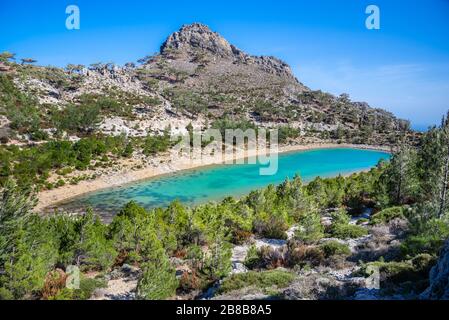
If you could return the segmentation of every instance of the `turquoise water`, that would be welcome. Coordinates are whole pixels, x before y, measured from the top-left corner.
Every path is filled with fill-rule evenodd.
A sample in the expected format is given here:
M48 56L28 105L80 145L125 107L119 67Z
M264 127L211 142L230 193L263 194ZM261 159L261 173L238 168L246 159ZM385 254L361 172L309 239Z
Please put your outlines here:
M240 196L248 193L252 190L264 187L270 184L279 184L287 177L292 178L297 172L304 181L309 181L318 176L328 177L351 173L372 167L377 164L380 159L389 159L389 154L384 152L343 148L327 149L303 151L282 154L279 156L278 171L274 176L263 176L259 175L260 164L223 165L184 171L139 182L116 188L108 189L88 194L72 200L68 203L61 205L67 209L75 210L83 207L90 206L97 212L105 214L117 212L123 205L132 200L137 202L146 208L166 206L176 198L188 205L194 205L204 203L211 200L220 200L227 196Z

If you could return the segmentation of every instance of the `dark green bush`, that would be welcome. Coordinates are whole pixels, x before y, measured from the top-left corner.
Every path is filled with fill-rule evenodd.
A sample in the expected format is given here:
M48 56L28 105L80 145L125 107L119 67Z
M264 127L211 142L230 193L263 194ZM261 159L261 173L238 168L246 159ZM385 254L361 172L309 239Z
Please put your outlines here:
M320 247L323 251L326 257L328 257L336 255L347 256L351 254L351 251L348 245L340 243L341 242L335 241L330 241L321 245Z
M230 292L231 291L249 287L254 287L266 291L272 289L279 289L287 287L294 279L295 275L291 272L275 270L267 271L260 272L250 271L246 273L235 274L224 280L219 290L222 293Z
M382 210L371 216L370 224L373 225L381 224L385 224L397 218L401 218L401 219L405 218L404 213L404 207L393 207Z

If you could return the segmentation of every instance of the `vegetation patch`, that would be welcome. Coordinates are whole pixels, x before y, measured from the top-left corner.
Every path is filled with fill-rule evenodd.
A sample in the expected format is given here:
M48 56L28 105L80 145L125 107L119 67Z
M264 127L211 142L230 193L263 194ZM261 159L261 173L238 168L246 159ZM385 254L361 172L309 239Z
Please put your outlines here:
M235 274L225 279L219 289L220 293L224 293L240 289L249 287L253 287L261 290L265 292L271 292L277 289L285 288L294 280L295 276L293 273L287 271L273 270L268 271L264 271L260 272L251 271L244 273Z

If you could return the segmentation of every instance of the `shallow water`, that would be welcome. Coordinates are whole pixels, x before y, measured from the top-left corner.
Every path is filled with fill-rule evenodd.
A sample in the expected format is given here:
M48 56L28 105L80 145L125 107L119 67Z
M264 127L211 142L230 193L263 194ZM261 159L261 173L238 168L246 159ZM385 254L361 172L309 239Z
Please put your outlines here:
M123 205L132 200L147 208L162 207L177 199L186 204L191 205L199 204L214 200L218 201L228 196L240 196L248 193L252 190L264 187L270 184L279 184L287 177L292 178L297 172L304 181L309 181L318 176L328 177L360 171L375 166L380 159L389 159L389 154L385 152L344 148L337 148L333 149L326 149L302 151L283 154L279 156L278 172L271 176L263 176L259 175L260 164L224 165L202 168L175 173L119 187L99 191L76 198L60 206L69 210L76 210L90 205L96 212L109 215L117 212Z

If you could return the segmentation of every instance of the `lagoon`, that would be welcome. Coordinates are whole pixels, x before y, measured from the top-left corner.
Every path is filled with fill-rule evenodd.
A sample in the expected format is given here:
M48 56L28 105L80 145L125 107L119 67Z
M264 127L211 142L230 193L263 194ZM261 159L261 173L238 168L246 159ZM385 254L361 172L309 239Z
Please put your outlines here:
M374 166L382 159L387 160L390 156L387 152L380 151L345 148L332 148L290 152L279 155L278 171L275 175L265 176L259 175L260 164L222 165L193 169L165 175L119 187L94 192L73 199L66 203L61 204L60 207L74 211L90 206L97 212L103 215L112 215L128 202L132 200L148 209L167 206L171 202L177 199L188 205L196 205L212 201L218 201L228 196L238 197L246 194L255 189L263 188L270 184L279 184L287 177L291 178L298 173L305 182L310 181L318 176L323 177L331 177L339 175L344 175L368 169Z

